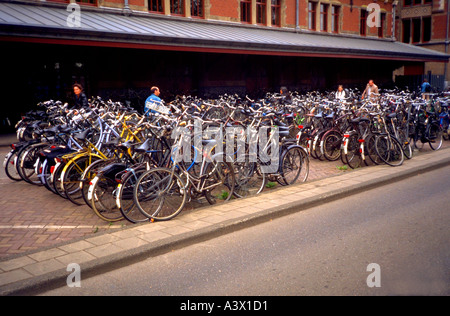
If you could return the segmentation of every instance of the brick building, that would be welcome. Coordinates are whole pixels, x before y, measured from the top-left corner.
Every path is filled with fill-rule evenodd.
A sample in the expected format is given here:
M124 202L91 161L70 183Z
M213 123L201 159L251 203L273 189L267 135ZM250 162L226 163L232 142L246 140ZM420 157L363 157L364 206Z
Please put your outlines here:
M397 27L396 36L398 40L404 43L411 44L444 53L448 53L449 43L449 34L450 2L447 0L400 0L398 3L398 8L396 16L396 23ZM413 68L402 68L399 73L410 77L418 82L424 75L437 86L447 85L450 80L450 69L449 64L430 62L426 62L423 70L419 67Z
M371 77L380 87L392 85L395 73L403 75L412 69L424 72L426 67L443 67L449 56L444 53L393 40L393 27L397 38L401 29L398 8L392 0L133 0L84 0L80 1L48 0L0 0L0 46L7 54L2 85L8 92L5 104L15 104L1 113L14 120L18 113L43 99L64 99L70 96L72 83L79 82L84 85L88 94L123 100L131 100L135 106L141 107L152 85L160 86L164 98L169 99L176 94L193 94L203 96L212 96L222 93L234 93L256 95L266 91L277 91L282 84L293 90L334 89L339 84L362 88ZM433 30L441 38L439 27L433 24ZM440 18L432 21L437 25L443 22ZM394 14L397 18L393 24Z

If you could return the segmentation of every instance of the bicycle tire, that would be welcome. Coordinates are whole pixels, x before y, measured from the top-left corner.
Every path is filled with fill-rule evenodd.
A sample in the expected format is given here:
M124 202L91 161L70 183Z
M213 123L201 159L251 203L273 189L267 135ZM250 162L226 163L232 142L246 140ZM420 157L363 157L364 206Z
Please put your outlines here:
M210 205L219 204L223 202L229 201L233 195L235 184L235 177L234 168L232 164L228 162L217 162L213 161L205 165L205 169L204 173L206 174L203 194Z
M36 165L38 157L39 151L48 146L48 144L42 143L32 145L25 150L20 156L18 161L17 170L19 174L25 182L39 186L44 185L38 177L36 170Z
M402 165L405 157L403 151L402 147L400 143L394 136L390 135L391 136L385 135L379 135L376 139L375 143L375 147L378 154L382 161L391 166L398 166Z
M106 160L100 159L93 162L87 167L82 176L80 184L81 193L84 201L91 209L92 207L91 202L88 198L88 193L91 182L95 177L100 169L110 162L112 160Z
M361 146L359 140L359 134L357 133L352 133L348 139L348 144L346 156L347 165L351 168L354 169L361 167L362 158L361 155L360 150Z
M259 164L256 162L250 162L249 159L250 155L245 155L245 162L236 162L233 164L235 169L235 187L233 193L236 197L240 198L247 197L260 194L264 190L266 183L266 176L263 172L258 172Z
M152 220L161 221L170 220L179 214L183 209L187 199L187 195L185 185L179 175L175 173L170 169L164 168L155 168L144 172L138 180L134 188L133 195L134 202L141 213Z
M100 218L106 221L110 222L114 222L122 220L124 218L118 207L116 203L116 197L118 184L115 181L115 180L101 174L97 174L93 180L89 188L88 198L91 202L91 207L96 215Z
M332 131L324 135L322 146L322 151L325 158L329 161L335 161L339 159L340 159L341 151L342 136L339 132L335 131Z
M428 134L429 144L430 148L435 151L435 150L439 150L442 146L443 142L443 133L442 129L439 125L433 124L430 127Z
M20 175L17 170L16 166L18 154L18 151L10 151L5 158L4 165L5 173L8 177L10 179L14 181L23 181L22 177Z
M82 179L82 176L87 167L92 163L92 157L88 156L81 156L71 160L66 166L63 171L61 175L63 179L61 185L62 189L69 200L73 203L77 205L81 205L85 202L82 199L82 195L80 187L80 183Z
M134 201L133 196L134 188L139 178L148 169L144 168L137 168L132 172L128 172L122 179L120 184L118 184L116 199L116 203L122 214L125 219L132 223L138 223L145 222L150 220L150 218L142 213L136 205Z
M280 172L282 181L281 185L291 185L295 183L299 179L302 169L304 165L304 160L303 149L299 146L294 145L289 147L282 155L280 162Z

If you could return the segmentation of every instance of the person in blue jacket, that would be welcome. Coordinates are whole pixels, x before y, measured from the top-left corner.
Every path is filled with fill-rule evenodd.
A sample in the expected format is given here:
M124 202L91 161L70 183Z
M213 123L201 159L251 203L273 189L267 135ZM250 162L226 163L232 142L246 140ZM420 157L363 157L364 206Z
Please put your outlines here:
M421 90L423 98L428 100L429 98L429 94L427 94L431 92L431 86L427 79L425 78L421 86Z
M146 99L145 104L144 113L147 114L150 112L155 112L149 108L149 106L156 102L162 102L162 99L158 96L160 95L160 91L158 87L154 86L151 89L151 95Z

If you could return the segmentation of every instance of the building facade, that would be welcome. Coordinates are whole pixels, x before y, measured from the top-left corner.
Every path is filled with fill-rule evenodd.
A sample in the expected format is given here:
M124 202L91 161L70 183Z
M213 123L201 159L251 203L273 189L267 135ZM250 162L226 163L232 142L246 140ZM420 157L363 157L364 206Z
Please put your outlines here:
M269 91L279 91L280 85L296 91L335 89L339 84L363 89L369 79L374 79L381 88L396 84L394 74L405 75L439 71L448 61L448 54L424 48L438 46L444 33L440 28L444 18L433 15L430 40L421 37L420 47L395 41L403 35L402 15L396 2L388 0L109 0L0 0L0 46L7 56L3 71L9 76L2 76L1 85L7 90L0 120L14 122L20 115L40 101L51 99L70 100L72 83L83 83L89 97L96 95L121 101L129 100L140 110L151 86L156 85L161 88L163 98L169 100L177 94L190 94L202 97L213 97L223 93L257 96ZM422 28L427 29L428 20L424 19Z
M396 26L397 24L396 38L403 43L410 44L426 48L445 53L449 53L449 32L450 10L450 4L449 0L400 0L398 3L398 10L396 16ZM450 79L450 68L448 63L425 62L424 69L415 68L403 69L399 72L406 76L419 77L427 77L437 85L443 85L447 86Z

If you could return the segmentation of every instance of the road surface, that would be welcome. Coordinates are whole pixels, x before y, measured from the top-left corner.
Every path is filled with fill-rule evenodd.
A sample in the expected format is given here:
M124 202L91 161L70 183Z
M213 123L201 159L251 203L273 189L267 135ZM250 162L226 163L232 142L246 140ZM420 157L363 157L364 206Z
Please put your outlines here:
M84 280L81 270L81 287L65 287L49 291L42 295L160 295L192 296L200 302L203 295L232 296L355 295L450 295L450 168L447 167L316 207L281 218L277 218L262 224L151 258L138 263Z

